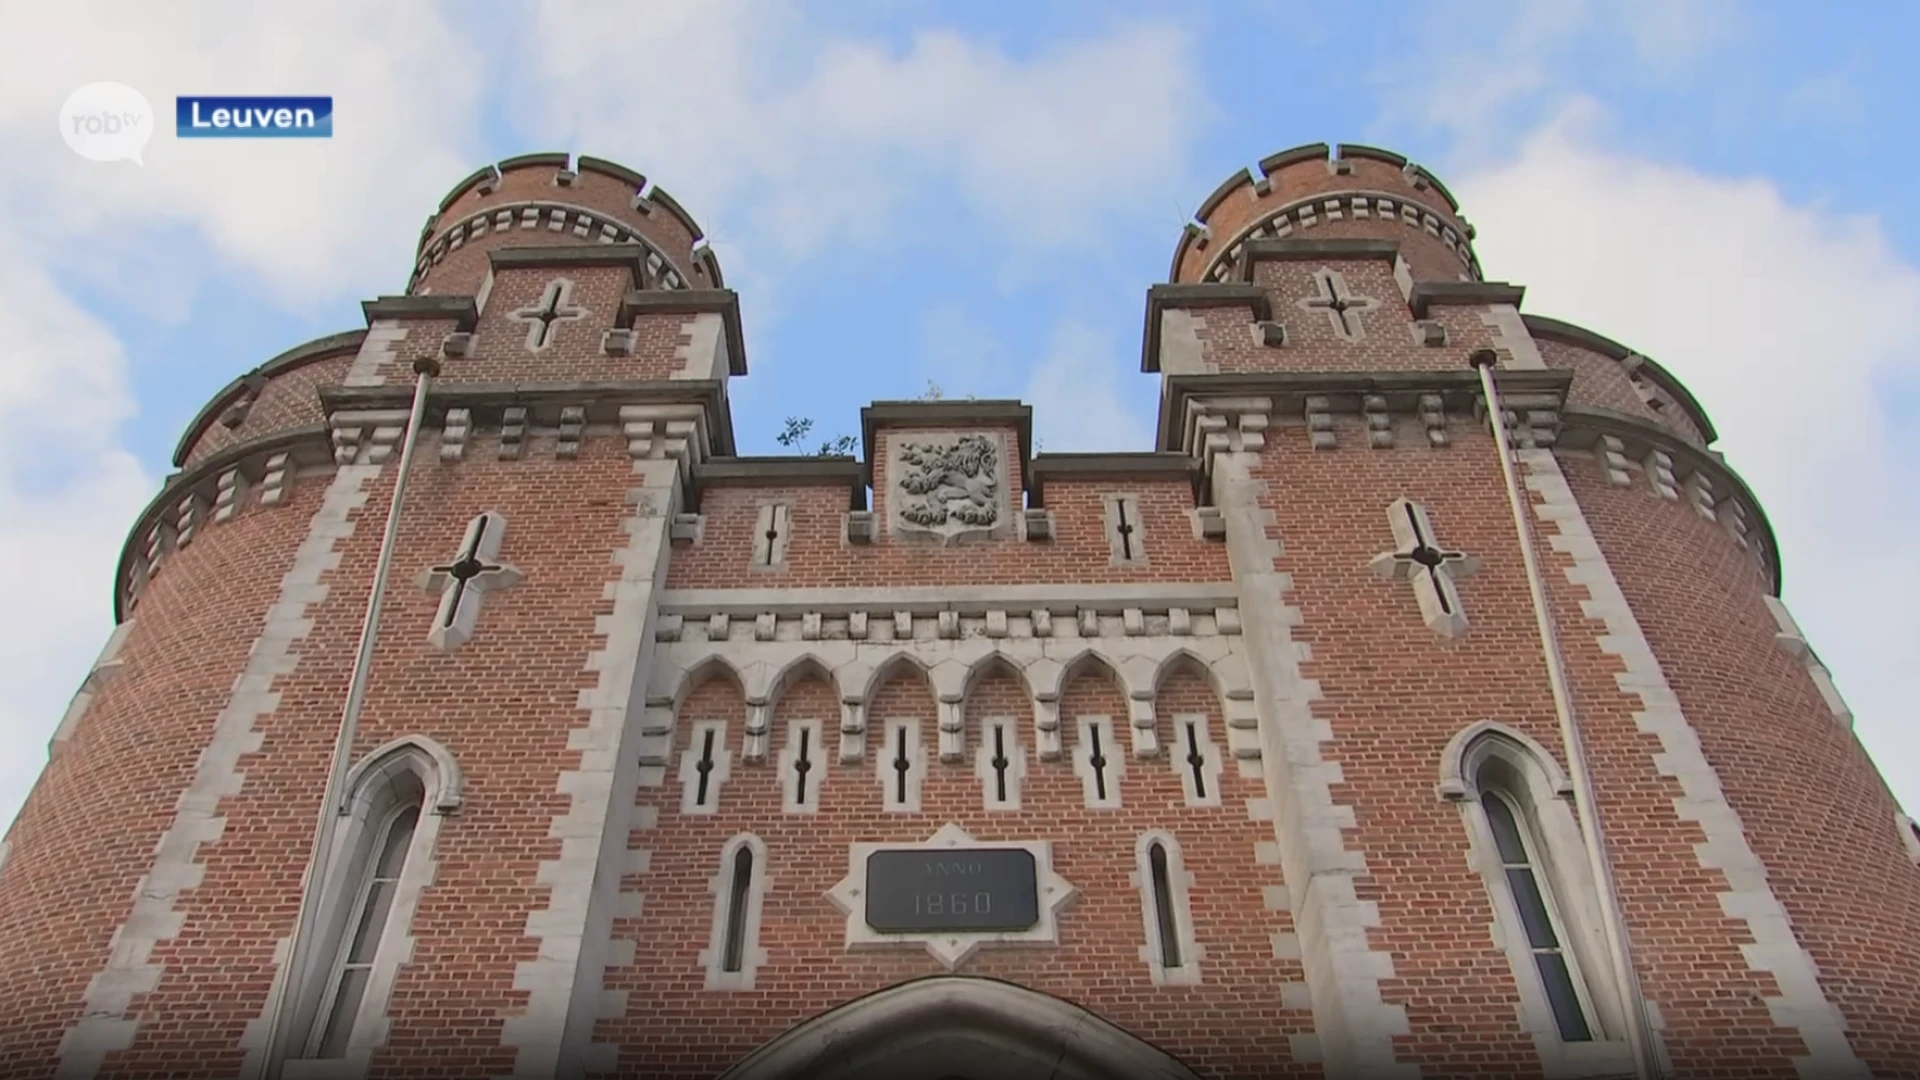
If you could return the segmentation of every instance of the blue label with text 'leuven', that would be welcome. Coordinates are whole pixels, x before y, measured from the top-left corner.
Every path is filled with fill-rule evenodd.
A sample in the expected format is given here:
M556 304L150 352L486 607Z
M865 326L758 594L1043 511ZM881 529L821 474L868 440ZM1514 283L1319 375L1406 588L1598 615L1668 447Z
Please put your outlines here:
M181 96L176 99L177 136L181 138L331 138L333 125L333 102L331 97L237 97Z

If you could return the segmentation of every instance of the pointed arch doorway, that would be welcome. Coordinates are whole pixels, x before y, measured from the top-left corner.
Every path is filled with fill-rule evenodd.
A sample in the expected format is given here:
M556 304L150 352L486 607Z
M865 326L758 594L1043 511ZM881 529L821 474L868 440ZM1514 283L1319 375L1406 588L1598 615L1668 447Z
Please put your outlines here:
M803 1023L766 1044L724 1074L720 1080L1201 1080L1174 1057L1075 1004L997 979L941 975L909 982L862 997Z

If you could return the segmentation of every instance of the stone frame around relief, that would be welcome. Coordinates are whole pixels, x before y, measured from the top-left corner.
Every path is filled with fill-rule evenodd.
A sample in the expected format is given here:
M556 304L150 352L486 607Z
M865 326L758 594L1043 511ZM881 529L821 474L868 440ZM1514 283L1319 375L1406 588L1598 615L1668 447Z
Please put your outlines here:
M904 430L884 432L883 451L887 477L886 502L886 525L889 536L944 545L1001 538L1011 534L1013 510L1008 440L1005 432L993 430L922 431ZM906 518L908 507L934 504L950 510L963 499L959 494L943 501L905 491L903 480L916 469L902 461L906 446L957 448L969 440L984 440L990 444L995 459L990 472L994 489L991 497L992 521L987 523L970 523L950 516L940 524L923 524Z
M922 947L950 970L955 970L983 947L1058 946L1059 942L1058 914L1079 897L1079 891L1053 869L1051 841L978 841L957 824L947 823L926 840L917 843L881 842L857 842L849 845L849 874L825 895L846 917L846 947L849 951ZM865 923L867 857L879 850L939 850L960 848L1025 850L1034 857L1039 918L1033 927L1020 931L897 933L876 931Z

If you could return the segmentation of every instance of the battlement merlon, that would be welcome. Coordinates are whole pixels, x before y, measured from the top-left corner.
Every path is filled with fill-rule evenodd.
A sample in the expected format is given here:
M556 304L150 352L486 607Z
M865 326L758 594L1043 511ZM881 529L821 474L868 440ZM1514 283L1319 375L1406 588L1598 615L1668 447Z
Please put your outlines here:
M1276 152L1258 163L1259 177L1246 168L1227 178L1201 205L1176 246L1168 281L1183 284L1217 280L1237 258L1236 249L1248 239L1284 237L1318 226L1335 225L1321 232L1338 235L1425 236L1427 241L1409 243L1416 277L1434 280L1480 280L1479 263L1470 246L1475 230L1460 214L1456 199L1431 172L1390 151L1351 143L1338 147L1317 143Z
M215 394L187 425L173 453L172 464L175 468L183 467L196 445L217 420L230 416L233 408L256 398L269 382L296 369L333 357L348 356L358 352L366 335L366 330L353 330L321 337L290 348L236 378Z
M512 236L510 243L576 244L645 243L657 249L669 268L669 276L689 288L722 287L725 277L700 225L667 191L637 171L603 159L550 152L520 155L477 170L450 189L420 232L409 293L472 290L459 259L449 281L437 280L449 274L439 265L464 245L492 246L489 237Z

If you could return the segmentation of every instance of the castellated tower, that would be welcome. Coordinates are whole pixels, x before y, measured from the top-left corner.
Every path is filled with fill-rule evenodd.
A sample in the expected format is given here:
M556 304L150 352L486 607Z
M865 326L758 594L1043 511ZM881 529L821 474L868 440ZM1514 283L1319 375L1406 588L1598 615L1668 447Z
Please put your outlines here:
M1462 212L1437 178L1387 151L1317 145L1280 153L1219 187L1178 242L1169 281L1148 290L1142 363L1164 386L1157 445L1095 454L1032 454L1030 410L1015 401L876 402L864 409L861 457L740 457L726 387L748 369L736 298L688 212L636 173L601 160L540 153L485 168L454 188L425 227L407 293L366 302L367 327L297 346L232 382L189 427L164 490L133 526L113 593L119 625L67 714L0 863L0 1061L7 1076L861 1078L1920 1077L1920 838L1868 761L1826 671L1777 598L1781 569L1762 508L1717 452L1706 412L1661 365L1587 329L1521 312L1522 287L1484 280Z

